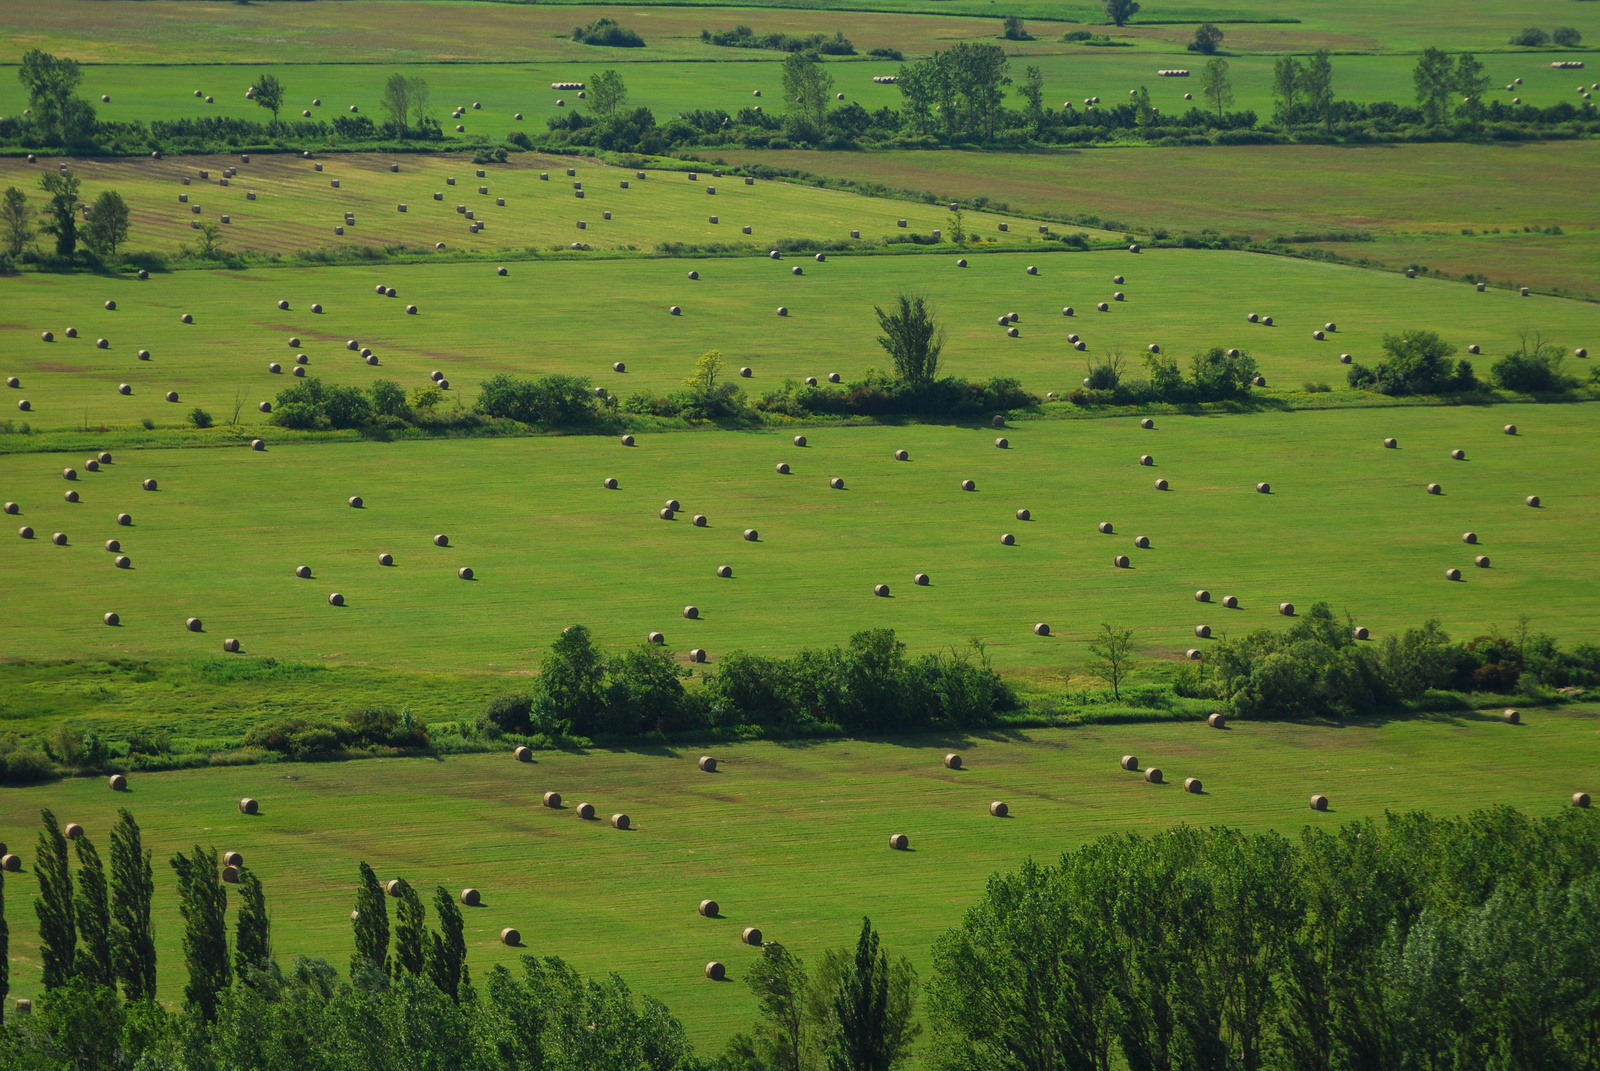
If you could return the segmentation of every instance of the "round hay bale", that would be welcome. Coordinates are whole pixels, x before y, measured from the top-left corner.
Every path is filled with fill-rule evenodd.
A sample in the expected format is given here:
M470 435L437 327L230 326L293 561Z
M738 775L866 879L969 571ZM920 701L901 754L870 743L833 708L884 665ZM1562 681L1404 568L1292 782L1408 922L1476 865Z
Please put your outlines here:
M277 362L271 362L269 365L269 373L274 374L281 374L282 369L280 364Z
M115 568L126 569L131 568L131 560L126 556L118 556L114 561Z
M16 502L9 501L4 503L3 510L5 514L12 515L19 513L20 507Z
M64 469L62 473L63 479L70 481L75 481L78 475L75 469L69 467Z
M238 801L238 807L241 813L247 815L255 815L259 813L259 804L257 800L245 796Z
M760 947L763 942L763 936L761 930L755 927L745 927L741 934L741 940L744 944Z
M1114 567L1126 569L1130 567L1130 559L1125 555L1118 555L1114 557Z
M224 866L221 873L223 882L230 884L238 884L241 877L241 868L233 866Z
M785 317L789 314L787 308L783 306L779 306L776 310L776 315L780 317Z
M1525 297L1530 296L1530 291L1528 287L1520 287L1519 292L1520 296Z
M704 528L706 525L706 515L703 513L696 513L689 523L694 525L697 528Z
M115 311L116 307L116 302L113 300L107 300L104 304L105 311Z
M1328 798L1324 795L1320 794L1313 794L1309 800L1309 805L1312 810L1325 812L1328 808L1329 804Z
M1290 602L1284 602L1279 604L1278 611L1281 615L1291 617L1295 615L1295 606Z
M1152 455L1145 454L1140 456L1139 463L1141 466L1148 467L1153 466L1154 462Z
M1398 449L1398 443L1395 438L1390 437L1383 440L1383 446L1388 449Z
M1452 581L1459 581L1462 575L1459 569L1451 567L1447 569L1445 572L1446 579Z
M743 534L744 541L754 542L759 540L759 530L753 529L746 529Z
M312 571L310 567L305 565L301 565L295 568L295 574L298 578L305 579L310 579L312 576Z
M1481 351L1478 344L1469 344L1468 349L1469 354L1478 355Z
M1251 323L1258 323L1260 318L1257 313L1252 312L1247 315L1247 321Z
M1075 311L1072 306L1062 307L1062 315L1065 317L1071 317L1075 315ZM1076 342L1076 339L1071 340Z
M618 812L611 816L611 825L618 830L628 830L631 826L631 820L627 814Z
M1226 717L1220 712L1214 712L1208 716L1207 721L1208 726L1214 729L1226 729Z
M958 753L947 753L943 759L943 765L947 768L955 770L961 770L963 765L962 758Z
M1016 511L1016 519L1020 521L1027 521L1031 520L1031 511L1025 508Z
M682 615L685 619L694 620L698 619L699 613L697 607L690 605L683 608Z
M1204 639L1211 637L1211 627L1205 624L1195 625L1194 632L1196 637Z
M749 366L740 367L739 374L741 378L751 378L753 375L753 371Z
M1203 785L1200 779L1193 777L1186 777L1183 782L1183 787L1186 793L1201 794L1203 791Z
M433 538L433 544L439 547L446 547L450 544L447 534L436 534Z
M95 344L97 349L107 349L109 346L109 342L104 338L97 339Z
M1575 357L1579 359L1586 359L1588 355L1586 348L1580 347L1574 350Z
M1313 340L1322 341L1325 339L1325 333L1321 330L1313 330L1312 334Z
M19 530L19 537L25 540L32 539L34 536L34 530L29 526L22 526Z
M1048 623L1040 622L1033 625L1033 634L1043 637L1047 637L1051 635L1051 630Z
M523 762L531 762L533 755L532 751L529 747L519 745L515 748L513 753L516 761Z
M890 597L890 589L888 585L879 583L873 587L874 594L879 597Z
M198 633L204 629L200 619L193 617L186 619L185 627L189 631Z
M1257 493L1267 494L1271 494L1271 487L1269 483L1265 482L1261 482L1256 485Z
M1260 388L1266 387L1267 383L1264 376L1257 375L1252 381L1253 385Z
M1105 302L1099 302L1097 305L1097 311L1104 312L1109 312L1109 305Z
M1145 770L1144 775L1144 779L1147 783L1156 784L1163 784L1163 773L1161 769L1157 767L1150 767Z
M223 854L222 862L226 866L239 867L243 867L244 861L242 854L236 851L229 851Z
M1470 545L1478 543L1478 538L1475 532L1468 531L1461 535L1462 542Z
M474 579L474 573L471 567L463 566L458 571L458 577L463 580L470 580Z
M1210 602L1211 597L1209 591L1201 589L1194 592L1194 598L1196 602L1206 603Z
M842 478L836 477L832 477L829 482L831 488L837 490L841 490L845 489L845 484Z
M705 976L709 979L715 981L723 981L726 976L726 967L720 962L712 961L707 963L704 969Z
M1114 528L1112 522L1107 521L1099 522L1098 531L1102 534L1113 534Z
M1353 356L1347 352L1340 355L1340 363L1347 364L1351 364L1353 361Z
M292 368L292 374L296 377L304 378L305 372L304 367L297 365Z
M664 644L664 636L661 632L653 631L647 634L647 642L659 645Z
M914 575L913 582L915 586L927 586L931 583L928 575L924 573L918 573Z
M226 638L223 643L223 648L225 652L236 653L240 650L240 642L235 638Z
M1457 461L1465 460L1465 451L1458 448L1452 450L1450 455L1453 460L1459 460Z
M1009 533L1005 533L999 538L1002 545L1010 546L1015 544L1015 538L1013 534Z
M466 906L478 906L481 901L481 895L477 889L469 887L461 889L460 898L461 903Z
M664 507L668 510L676 512L681 510L681 505L677 499L669 499L664 502Z
M173 391L168 391L165 396L165 400L170 403L175 403L179 401L179 396L177 392Z
M710 899L706 899L699 902L697 912L700 916L708 918L717 918L720 913L720 906L717 901Z
M1169 489L1169 485L1167 480L1163 478L1155 480L1155 488L1159 491L1165 491Z
M73 503L79 502L79 496L77 491L73 490L69 490L64 493L65 502Z
M1369 629L1363 626L1357 626L1352 629L1352 634L1355 639L1360 640L1367 640L1370 636Z
M965 268L969 265L965 258L961 258L957 260L956 265L959 268Z
M393 556L385 551L378 556L378 562L381 566L388 567L393 565Z
M975 482L970 479L962 480L961 487L962 491L972 492L976 490Z
M894 833L889 836L889 845L892 850L903 851L909 849L909 839L905 834L899 833Z
M75 840L81 838L84 832L82 826L74 822L69 822L65 827L63 831L66 838L70 840Z
M330 605L337 607L343 606L345 602L344 597L341 593L335 592L328 595L328 601Z
M542 805L547 808L558 809L562 806L562 798L560 793L555 791L546 791L542 797Z
M1490 567L1491 562L1489 557L1485 555L1475 556L1474 563L1477 567L1486 569Z
M731 566L725 565L720 565L716 571L716 575L720 578L728 579L732 577L733 573Z
M108 779L108 786L110 790L119 792L127 790L127 778L122 774L112 774Z
M1436 483L1431 483L1427 485L1427 493L1431 495L1438 495L1442 494L1442 486Z
M1505 708L1502 712L1501 716L1503 721L1509 724L1515 725L1520 724L1520 711L1510 708Z
M1148 549L1150 546L1150 539L1146 536L1140 535L1135 538L1134 542L1136 547L1140 549Z
M115 612L108 612L102 616L105 625L115 627L120 624L120 616Z
M11 853L7 853L0 857L0 869L10 872L20 872L22 865L20 857ZM24 1012L31 1011L31 1002L20 999L17 1003L18 1010ZM26 1002L27 1008L22 1007Z
M501 930L500 937L500 942L508 946L515 947L520 946L521 940L520 932L516 929L512 927L506 927Z
M1026 274L1032 276L1038 274L1037 266L1032 265L1028 265L1026 269Z
M1155 426L1153 419L1147 417L1140 420L1140 428L1147 430L1152 430Z
M1526 497L1525 501L1528 506L1534 508L1539 508L1541 503L1540 497L1536 495L1531 495Z

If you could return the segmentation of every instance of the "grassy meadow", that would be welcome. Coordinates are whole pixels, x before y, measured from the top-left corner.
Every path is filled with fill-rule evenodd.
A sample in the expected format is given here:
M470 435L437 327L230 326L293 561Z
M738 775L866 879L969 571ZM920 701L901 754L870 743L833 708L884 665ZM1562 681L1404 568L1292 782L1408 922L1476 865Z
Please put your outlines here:
M1079 386L1087 363L1121 353L1134 375L1149 343L1180 357L1212 346L1239 347L1255 356L1273 396L1304 402L1304 381L1338 385L1320 404L1371 401L1346 389L1342 351L1369 365L1380 359L1382 335L1407 328L1437 329L1462 352L1479 344L1481 373L1529 329L1570 348L1600 352L1600 309L1591 304L1448 282L1254 254L1172 250L1051 253L1036 245L1033 252L974 254L958 269L955 255L766 257L516 261L502 278L491 263L176 272L136 278L29 274L5 282L15 299L0 310L0 374L18 377L20 387L4 391L4 418L38 431L104 427L134 430L139 420L178 426L197 405L221 423L266 424L256 405L286 388L296 352L307 354L307 374L363 387L380 378L421 387L436 368L451 382L450 397L470 407L482 378L499 373L582 375L616 395L675 390L700 353L718 347L733 367L751 367L746 389L756 396L790 379L839 373L846 382L886 363L871 308L909 290L930 296L950 331L943 359L946 371L970 377L1014 376L1039 396ZM672 180L652 179L640 190L604 190L605 198L650 197ZM381 363L371 367L345 348L350 338L374 350ZM995 320L1018 311L1019 338L1009 338ZM26 436L0 434L0 450L27 448ZM1275 317L1271 328L1246 323L1251 311ZM1311 333L1330 320L1339 330L1318 342ZM854 197L851 207L880 208L889 203ZM378 283L396 288L395 299L374 296ZM1074 332L1088 345L1081 354L1067 340Z
M1143 657L1180 659L1202 623L1221 635L1287 623L1276 607L1326 600L1380 637L1436 617L1461 637L1514 628L1518 614L1570 643L1596 635L1600 613L1583 579L1600 567L1591 532L1600 509L1584 460L1597 448L1593 404L1373 409L1215 417L1161 416L1151 431L1131 419L1030 421L1007 429L1010 449L995 449L993 428L947 425L810 428L807 447L792 446L789 431L641 434L631 450L606 436L310 445L124 452L97 473L79 472L79 502L63 502L62 468L82 458L41 453L0 457L0 491L38 536L0 538L0 572L11 578L8 598L30 610L0 619L0 647L13 659L185 659L219 655L224 637L238 637L246 655L435 672L527 673L562 626L584 622L606 648L633 646L657 629L683 661L689 648L774 654L841 642L857 628L892 627L917 653L982 641L997 668L1040 690L1059 691L1089 662L1086 648L1102 622L1133 627ZM102 542L116 537L133 568L116 569ZM656 515L669 497L684 508L670 523ZM188 616L203 620L204 633L184 631Z
M276 957L325 956L343 971L352 947L349 918L358 861L422 887L479 888L483 905L464 910L473 978L526 953L563 956L586 973L620 972L634 989L665 999L703 1050L716 1051L756 1013L743 977L758 951L738 943L741 928L753 925L809 960L853 939L864 913L927 979L932 942L980 895L986 876L1032 857L1045 861L1096 836L1189 822L1285 833L1418 808L1446 815L1507 804L1544 816L1559 808L1600 769L1600 719L1592 705L1526 712L1519 727L1479 714L1333 726L1239 723L1220 733L1199 723L1089 727L980 738L741 745L711 749L722 765L712 776L695 769L696 749L541 754L531 766L497 755L218 769L136 776L127 795L112 794L99 778L0 792L0 835L31 870L7 878L8 900L22 906L30 895L39 808L83 825L104 850L117 806L132 809L154 854L161 995L177 1000L182 984L174 878L165 860L195 843L240 851L268 889ZM12 922L12 994L38 995L37 939L17 907ZM592 801L601 817L625 811L636 827L626 833L573 817L578 801ZM1163 771L1169 784L1151 785L1116 765L1128 751ZM727 963L730 983L709 983L700 970L712 958ZM521 930L523 949L502 947L497 933L508 924ZM1323 815L1306 809L1309 793L1327 793L1333 806ZM244 794L260 800L261 814L243 817L234 804ZM694 910L703 897L719 901L721 917L704 919ZM966 769L945 770L939 757L959 747ZM891 852L885 839L906 832L912 851ZM1204 794L1186 794L1179 785L1187 775L1202 778ZM564 809L542 808L540 794L561 791ZM1012 817L991 818L986 805L1006 800Z

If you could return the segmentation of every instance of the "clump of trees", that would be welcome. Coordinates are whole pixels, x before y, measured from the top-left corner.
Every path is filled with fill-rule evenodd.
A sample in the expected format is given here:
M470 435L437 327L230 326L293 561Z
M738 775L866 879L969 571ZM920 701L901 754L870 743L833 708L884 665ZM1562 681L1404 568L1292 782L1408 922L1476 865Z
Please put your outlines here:
M1502 389L1526 393L1557 393L1572 390L1578 386L1578 381L1565 372L1566 351L1537 332L1523 332L1518 349L1511 352L1492 365L1490 371L1495 384Z
M562 374L554 374L530 380L501 374L482 381L475 411L487 417L511 420L532 426L547 428L574 428L595 424L605 411L588 379Z
M1582 41L1582 33L1573 27L1559 27L1548 33L1539 27L1527 27L1508 40L1511 45L1535 48L1542 48L1552 43L1562 47L1578 47Z
M1386 358L1373 369L1357 362L1352 364L1347 374L1349 385L1354 388L1395 396L1468 393L1479 389L1480 384L1469 361L1452 359L1457 350L1434 331L1407 330L1384 335L1382 346Z
M718 31L701 30L701 41L718 46L791 52L806 52L827 55L855 55L856 51L852 43L838 31L831 37L824 33L798 35L780 32L757 34L749 26L741 24L730 30Z
M1149 379L1142 382L1127 379L1124 356L1116 352L1086 365L1086 383L1068 396L1075 405L1193 404L1249 401L1258 370L1255 360L1247 351L1234 351L1213 347L1191 355L1187 376L1174 358L1163 353L1144 355L1144 365Z
M1154 835L1110 834L1047 863L993 876L979 903L935 944L927 1002L933 1037L926 1049L933 1068L1063 1067L1082 1068L1586 1067L1597 1057L1592 1022L1600 978L1591 950L1600 936L1600 820L1576 807L1537 821L1508 808L1444 820L1411 812L1303 831L1297 836L1181 826Z
M599 46L638 48L645 46L645 41L638 33L621 25L609 17L599 17L586 27L574 27L571 36L575 42Z
M353 750L403 752L427 749L431 739L427 724L413 715L408 709L398 712L385 708L370 708L352 712L341 722L302 718L274 719L255 724L245 735L243 747L258 748L299 760L342 757Z
M419 76L409 76L396 72L386 80L380 100L380 106L388 118L386 129L399 139L415 138L436 139L442 137L442 128L431 112L431 94L426 80Z
M1187 50L1207 55L1212 55L1220 48L1225 37L1225 32L1212 23L1203 23L1196 29L1193 39L1187 45Z

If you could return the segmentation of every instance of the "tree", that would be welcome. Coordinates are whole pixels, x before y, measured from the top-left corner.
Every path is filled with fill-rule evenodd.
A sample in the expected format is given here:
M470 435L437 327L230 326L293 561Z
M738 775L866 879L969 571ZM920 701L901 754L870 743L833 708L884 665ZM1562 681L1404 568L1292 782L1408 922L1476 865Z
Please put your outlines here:
M6 189L0 199L0 239L11 256L19 256L33 236L30 220L31 210L24 192L14 185Z
M1030 128L1035 137L1043 136L1045 117L1043 102L1044 93L1042 71L1037 65L1030 65L1025 70L1024 78L1017 91L1027 103L1025 113Z
M111 835L111 884L113 962L126 999L131 1002L154 999L156 991L156 956L151 918L153 895L152 852L143 849L140 830L129 810L121 809Z
M75 922L81 944L75 957L74 970L76 975L91 985L115 988L116 980L114 967L108 887L104 867L96 849L86 834L82 834L75 840L75 850L79 863L74 903Z
M1221 45L1225 36L1224 32L1218 27L1210 23L1204 23L1196 29L1193 39L1187 46L1188 50L1207 55L1213 55Z
M117 191L109 190L102 193L95 201L90 209L84 235L85 244L95 253L106 256L114 256L118 245L126 240L129 232L130 212L126 203Z
M1381 342L1387 359L1380 362L1375 370L1359 364L1352 365L1348 378L1351 386L1394 396L1459 392L1477 390L1478 382L1470 362L1453 360L1456 349L1434 331L1406 330L1396 334L1386 334Z
M827 1071L889 1071L907 1055L908 1047L920 1029L910 1022L915 990L915 974L903 958L892 966L869 919L865 917L854 956L843 965L829 1001L828 1037L823 1041Z
M56 251L58 256L70 257L75 254L78 240L77 221L80 200L79 196L80 182L74 174L47 173L41 176L41 186L50 197L45 212L50 221L42 226L41 230L56 237Z
M1138 0L1104 0L1104 8L1106 17L1119 27L1124 26L1133 16L1139 12L1141 6Z
M426 975L438 989L454 1000L460 1001L462 985L467 982L465 960L467 952L464 937L464 925L460 909L455 900L443 886L437 886L434 904L439 917L440 931L430 935L426 963Z
M813 54L797 52L786 55L782 72L785 101L801 116L819 130L824 125L827 104L835 81Z
M394 941L393 973L396 978L406 977L421 978L425 976L427 939L425 907L414 889L404 879L400 879L396 892L398 901Z
M1331 55L1327 49L1319 49L1311 58L1304 72L1302 84L1308 110L1313 116L1321 119L1326 130L1331 133L1334 115L1333 69L1331 62Z
M1227 61L1221 58L1211 58L1201 71L1200 87L1204 96L1216 107L1219 120L1224 117L1225 108L1234 102L1234 94Z
M4 1025L4 1008L9 992L10 975L9 970L9 926L5 917L4 872L0 869L0 1026Z
M608 117L618 112L626 103L628 94L622 77L615 69L609 69L599 74L591 74L587 88L588 98L591 111L600 117Z
M1564 47L1576 47L1580 45L1582 40L1582 33L1574 27L1558 27L1551 32L1551 40L1554 44Z
M199 230L199 243L196 251L199 256L208 259L220 259L226 255L222 230L218 224L209 222L202 225Z
M565 724L565 731L581 735L591 735L602 716L604 704L604 666L600 653L593 643L589 630L584 625L572 625L562 631L542 660L535 699L545 705L552 719Z
M356 969L356 961L363 960L388 975L391 969L389 953L390 929L385 895L372 868L364 860L359 864L360 882L357 892L355 917L353 921L355 933L355 951L352 963L352 974Z
M284 86L273 74L262 74L255 85L255 100L258 105L271 111L272 117L271 129L276 130L279 125L279 113L282 107L284 98Z
M240 895L240 906L237 913L234 961L235 973L242 979L248 978L252 972L266 969L271 958L270 927L263 886L259 878L247 868L242 868L239 875Z
M185 926L182 944L189 979L185 989L185 1003L209 1023L217 1017L219 994L231 984L226 927L227 893L219 878L216 850L194 845L192 857L177 853L169 863L177 874L179 907Z
M1490 87L1491 81L1483 64L1472 53L1462 53L1458 55L1453 78L1453 90L1463 99L1463 103L1477 107L1482 96Z
M1305 70L1294 56L1282 56L1275 62L1273 77L1273 94L1277 107L1277 116L1284 125L1292 128L1295 107L1304 89Z
M393 73L386 81L380 99L380 105L403 139L408 129L411 111L411 101L410 92L412 80L399 73Z
M757 1000L759 1014L754 1045L764 1067L776 1071L804 1071L808 1068L805 999L809 982L801 960L788 951L781 943L773 942L764 945L761 957L747 974L747 983Z
M892 358L897 376L910 384L919 385L931 383L937 376L945 332L935 321L923 296L901 294L894 310L886 313L881 307L873 307L884 335L879 336L878 342Z
M40 929L40 950L44 986L48 990L65 984L74 974L77 939L72 879L68 864L67 842L52 812L47 809L41 812L43 827L38 836L35 869L40 894L34 901Z
M717 387L717 379L724 369L725 363L720 350L713 349L706 352L699 357L690 375L683 382L697 398L704 402L708 402L714 397Z
M1115 699L1120 700L1120 683L1126 679L1131 671L1132 657L1131 644L1132 630L1115 628L1103 622L1098 642L1090 645L1089 650L1100 660L1102 677L1112 684Z
M88 102L73 95L82 80L81 67L76 60L62 59L36 48L25 53L18 69L18 78L27 91L36 124L41 128L43 141L49 144L69 143L80 139L90 131L94 122L94 109Z
M1413 73L1416 99L1429 125L1440 125L1448 120L1450 100L1455 84L1454 72L1448 55L1441 50L1431 47L1423 51Z
M1022 41L1034 40L1032 36L1026 29L1023 21L1019 16L1009 15L1003 18L1002 37L1007 40Z

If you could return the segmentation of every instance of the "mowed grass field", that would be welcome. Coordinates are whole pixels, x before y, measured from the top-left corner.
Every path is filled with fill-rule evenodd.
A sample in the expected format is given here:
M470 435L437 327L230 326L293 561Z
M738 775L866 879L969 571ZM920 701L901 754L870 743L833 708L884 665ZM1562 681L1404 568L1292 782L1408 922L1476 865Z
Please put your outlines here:
M1600 617L1589 580L1600 564L1592 533L1600 508L1587 463L1598 445L1594 404L1374 409L1216 417L1163 416L1147 431L1135 419L1032 421L1005 430L1010 449L997 449L989 426L811 428L803 449L786 432L641 434L631 449L606 436L311 445L125 452L93 474L78 456L35 454L0 457L0 495L20 506L0 544L10 612L0 619L0 649L12 658L192 658L218 655L229 636L257 657L405 667L409 671L528 673L561 627L583 622L607 648L634 646L658 629L682 662L691 648L706 649L712 665L735 648L776 655L841 642L860 628L893 627L915 653L984 641L997 668L1057 692L1090 661L1086 649L1102 623L1132 627L1142 656L1180 660L1204 623L1218 636L1287 624L1277 606L1325 600L1380 638L1435 617L1462 638L1515 626L1518 614L1569 643L1594 637ZM133 567L119 570L102 544L115 537ZM668 498L682 505L674 521L657 517Z
M430 253L442 241L448 252L564 251L575 241L601 251L654 250L662 243L735 246L764 253L782 239L849 243L854 230L869 247L889 238L950 229L948 206L872 197L792 183L757 180L753 186L731 173L663 171L615 167L584 158L518 154L505 164L474 165L466 155L329 154L310 161L295 155L253 154L248 164L238 155L123 161L74 159L67 166L81 179L86 203L106 189L116 189L132 208L130 248L171 252L198 239L193 223L221 223L226 250L283 254L306 250L409 245ZM1036 245L1038 222L977 211L965 214L965 227L991 244ZM0 183L37 191L40 174L55 171L59 160L0 160ZM229 166L239 170L231 180L222 177Z
M528 954L563 956L586 973L619 972L635 990L665 999L708 1056L756 1015L744 977L759 951L738 942L746 925L813 962L825 948L847 945L869 914L891 952L909 956L924 980L931 975L931 945L980 896L987 875L1032 857L1046 862L1095 836L1130 831L1152 833L1182 821L1288 834L1416 808L1447 816L1504 804L1545 816L1566 805L1572 791L1600 789L1600 721L1593 706L1526 711L1519 727L1480 715L1340 726L1235 723L1225 732L1198 723L1096 727L964 740L922 738L713 748L721 769L710 776L695 769L696 749L543 754L526 766L507 755L264 766L135 776L125 796L92 779L0 792L0 837L24 859L25 873L8 875L13 996L38 996L37 934L28 910L39 808L82 824L104 853L117 806L132 809L154 854L161 995L177 1001L184 981L171 855L196 843L240 851L268 888L276 957L324 956L343 972L352 946L349 918L359 860L422 889L477 887L483 905L464 909L472 977ZM1151 785L1116 764L1126 752L1163 771L1168 784ZM729 983L706 981L701 968L712 958L728 964ZM505 925L521 930L523 949L506 948L496 940ZM939 760L952 746L963 753L965 770L946 770ZM584 822L573 815L578 801L592 802L602 821ZM235 803L244 794L260 800L261 814L243 817ZM716 898L722 917L699 918L695 905ZM1312 791L1330 796L1329 813L1306 808ZM603 819L626 812L635 828L617 832ZM562 811L538 805L546 789L562 793ZM912 851L890 851L887 836L906 832ZM1204 795L1183 792L1186 776L1202 778ZM991 818L987 806L1005 800L1012 817Z
M1380 359L1383 334L1410 328L1436 329L1462 353L1479 344L1481 373L1532 329L1564 347L1600 352L1600 308L1590 304L1434 280L1255 254L1174 250L1073 253L1036 248L1028 253L967 254L969 268L958 268L956 255L783 257L513 262L501 277L493 263L178 272L149 278L26 274L0 283L0 375L18 377L19 387L0 392L4 417L38 430L182 424L194 405L227 423L236 405L247 428L267 423L256 406L286 388L297 352L307 355L307 375L364 387L381 377L414 389L442 370L461 405L472 405L480 380L497 373L582 375L616 395L675 390L703 351L720 348L732 367L753 369L743 386L756 397L790 379L839 373L846 382L886 363L872 309L908 291L929 296L948 332L944 371L969 377L1014 376L1039 395L1070 392L1086 374L1086 362L1121 352L1134 375L1150 343L1180 358L1215 345L1249 350L1267 379L1267 394L1297 400L1307 379L1345 388L1344 352L1369 365ZM1019 337L1009 338L996 320L1017 311ZM376 352L376 367L345 347L352 339ZM648 190L608 191L611 196L658 196L659 179ZM1275 317L1271 328L1247 323L1249 312ZM0 435L0 449L22 449L27 440ZM1311 335L1328 321L1339 328L1320 342ZM380 283L397 291L392 300L373 293ZM1572 371L1586 378L1588 361L1572 361ZM1089 348L1074 351L1071 333Z
M1325 247L1344 256L1369 259L1394 269L1418 262L1453 273L1477 273L1503 284L1565 290L1590 299L1600 295L1600 211L1588 188L1600 160L1600 147L1594 140L1516 145L1269 146L1220 148L1118 148L1021 154L893 152L863 154L745 150L715 154L720 161L792 168L816 175L952 196L985 197L1023 213L1068 216L1090 213L1145 232L1161 226L1179 234L1213 230L1259 237L1348 232L1382 236L1383 241L1326 243Z
M1153 47L1181 49L1201 21L1221 22L1229 34L1229 47L1257 51L1306 51L1324 47L1343 52L1416 52L1427 47L1512 51L1507 40L1526 25L1575 27L1591 40L1600 34L1600 16L1566 0L1532 0L1512 10L1431 0L1400 7L1377 0L1294 0L1228 0L1167 5L1145 12L1122 30L1107 25L1100 3L1018 0L1001 11L986 0L771 0L765 3L612 6L496 5L477 3L315 2L257 7L169 0L13 5L0 15L0 58L14 62L32 46L96 63L173 63L173 43L181 40L184 63L524 62L604 51L559 37L603 14L638 30L648 42L644 58L704 58L698 30L746 22L761 32L844 32L860 49L887 46L921 54L955 38L989 36L1004 12L1042 21L1033 32L1046 42L1079 25ZM196 35L201 23L216 32Z

